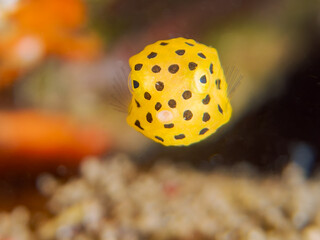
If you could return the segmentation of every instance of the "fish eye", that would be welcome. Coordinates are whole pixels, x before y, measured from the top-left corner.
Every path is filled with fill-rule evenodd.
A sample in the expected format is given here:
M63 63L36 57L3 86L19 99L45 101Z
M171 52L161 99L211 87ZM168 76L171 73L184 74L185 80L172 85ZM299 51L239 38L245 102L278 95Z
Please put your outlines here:
M134 80L133 81L133 87L134 89L138 88L140 84L139 83L138 81Z
M139 79L138 78L137 74L133 74L131 73L128 78L128 83L127 81L129 90L132 94L135 90L136 92L140 87L141 89L141 80Z
M197 91L199 93L203 93L207 92L211 85L210 79L210 75L207 72L199 70L200 71L196 71L194 75L193 84L196 92Z

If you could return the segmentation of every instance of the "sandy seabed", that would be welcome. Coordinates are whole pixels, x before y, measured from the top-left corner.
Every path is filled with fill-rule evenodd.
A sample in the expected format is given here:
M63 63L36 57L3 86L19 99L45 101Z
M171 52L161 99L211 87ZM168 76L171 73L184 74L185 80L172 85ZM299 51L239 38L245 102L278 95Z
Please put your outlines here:
M141 170L132 162L128 156L120 154L103 160L95 158L88 158L80 166L80 176L63 183L49 174L43 174L38 181L39 190L49 198L47 206L51 216L42 217L36 216L23 206L19 206L9 213L4 212L0 213L0 240L47 240L51 239L76 240L90 240L99 239L106 240L173 239L178 240L183 239L245 240L289 240L293 239L314 240L320 239L320 179L305 179L303 170L294 164L288 165L280 176L260 176L249 172L245 174L239 174L234 171L217 170L210 172L202 172L187 165L175 164L165 161L160 161L148 170Z

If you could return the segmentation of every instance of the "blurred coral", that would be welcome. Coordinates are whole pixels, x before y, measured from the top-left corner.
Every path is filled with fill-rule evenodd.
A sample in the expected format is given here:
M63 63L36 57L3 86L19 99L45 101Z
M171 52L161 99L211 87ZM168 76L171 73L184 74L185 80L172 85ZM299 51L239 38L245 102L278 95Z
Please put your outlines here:
M62 1L48 0L21 0L15 3L15 7L6 8L0 4L0 16L4 22L0 27L0 58L1 62L0 69L0 87L6 85L16 78L27 72L42 61L47 55L57 55L65 58L78 59L91 59L98 56L100 45L99 38L92 33L82 30L87 20L85 7L81 0L66 0Z
M110 147L110 141L107 134L103 130L91 125L83 125L77 124L70 119L58 115L24 110L26 111L6 112L0 112L0 166L2 171L11 166L37 168L37 166L52 165L56 166L60 163L72 164L77 162L85 156L92 155L100 155L106 152Z

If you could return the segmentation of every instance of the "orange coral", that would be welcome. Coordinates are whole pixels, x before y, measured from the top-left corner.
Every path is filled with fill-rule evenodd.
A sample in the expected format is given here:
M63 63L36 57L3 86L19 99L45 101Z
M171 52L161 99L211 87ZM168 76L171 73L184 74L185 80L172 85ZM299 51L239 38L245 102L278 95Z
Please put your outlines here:
M99 41L97 37L91 33L81 31L86 22L86 16L85 7L81 0L20 0L16 7L16 10L11 13L7 14L5 27L0 30L0 58L1 62L0 69L0 86L17 77L30 69L36 65L47 55L58 55L63 57L81 59L90 59L97 56L99 52Z
M25 166L29 165L34 166L38 164L56 165L62 162L73 163L77 162L87 155L100 155L106 152L110 147L110 142L108 136L99 128L89 125L81 125L77 124L65 117L53 114L43 113L35 111L26 111L8 112L0 112L0 169L4 169L4 166L19 165Z

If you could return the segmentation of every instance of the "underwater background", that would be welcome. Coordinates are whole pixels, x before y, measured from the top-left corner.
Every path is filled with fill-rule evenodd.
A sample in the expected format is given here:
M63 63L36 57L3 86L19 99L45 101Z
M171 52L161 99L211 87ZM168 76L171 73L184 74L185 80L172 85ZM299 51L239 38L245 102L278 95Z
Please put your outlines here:
M0 240L57 239L229 239L320 239L320 183L319 179L320 119L320 1L278 0L261 1L243 0L154 0L0 0ZM204 140L189 146L166 147L149 139L129 126L126 121L131 96L128 86L129 58L154 42L178 37L190 39L216 48L229 86L236 85L229 97L233 111L230 121Z

